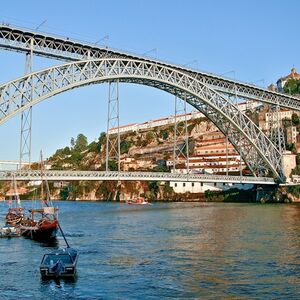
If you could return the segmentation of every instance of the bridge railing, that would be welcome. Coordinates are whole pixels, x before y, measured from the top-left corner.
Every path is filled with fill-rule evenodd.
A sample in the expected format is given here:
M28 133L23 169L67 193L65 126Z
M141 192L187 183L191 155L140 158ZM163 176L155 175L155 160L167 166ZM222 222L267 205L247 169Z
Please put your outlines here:
M224 183L267 184L275 184L274 179L273 178L263 177L238 176L234 176L199 174L184 174L161 172L128 172L106 171L74 171L44 170L42 175L40 170L19 170L15 171L0 171L0 181L11 180L14 178L17 180L31 181L29 180L41 180L42 178L46 178L50 181L69 180L69 181L82 180L121 180L128 181L132 180L151 181L178 181L201 182L209 182L213 183L215 182Z

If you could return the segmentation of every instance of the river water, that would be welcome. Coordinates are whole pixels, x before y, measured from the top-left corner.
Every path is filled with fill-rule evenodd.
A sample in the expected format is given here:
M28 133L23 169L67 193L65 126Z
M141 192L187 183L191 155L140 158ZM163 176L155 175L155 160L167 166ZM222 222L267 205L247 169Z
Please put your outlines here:
M0 299L191 299L300 299L300 205L223 204L217 203L158 203L151 206L133 206L125 204L90 202L54 202L60 208L60 220L70 244L80 251L77 279L73 282L62 281L60 289L53 281L42 282L40 278L39 267L42 256L53 248L24 238L0 239ZM0 220L3 220L7 207L7 203L0 203ZM64 247L63 239L59 235L58 242L59 246ZM25 206L29 207L29 202L25 202Z

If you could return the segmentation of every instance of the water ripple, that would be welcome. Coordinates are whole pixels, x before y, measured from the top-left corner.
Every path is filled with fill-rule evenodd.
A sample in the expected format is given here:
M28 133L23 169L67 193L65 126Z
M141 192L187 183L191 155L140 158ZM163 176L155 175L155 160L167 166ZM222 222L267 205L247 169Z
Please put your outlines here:
M157 203L147 208L139 207L133 208L124 204L88 202L58 202L60 210L60 220L70 244L80 251L78 266L78 277L73 281L62 281L60 288L52 281L41 281L38 267L43 254L57 247L65 247L63 239L60 235L55 244L49 245L36 243L22 238L18 239L0 239L0 299L162 299L166 298L175 299L300 299L300 233L300 205L273 205L193 203ZM7 207L0 205L0 220L3 220Z

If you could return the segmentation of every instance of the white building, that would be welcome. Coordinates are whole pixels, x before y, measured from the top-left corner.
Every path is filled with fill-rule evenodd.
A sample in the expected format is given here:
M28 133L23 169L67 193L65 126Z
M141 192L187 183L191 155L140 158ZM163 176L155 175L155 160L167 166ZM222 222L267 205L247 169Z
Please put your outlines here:
M171 116L164 118L153 120L148 121L143 123L134 123L113 128L109 129L109 134L117 134L119 129L120 134L124 134L130 132L136 132L145 130L161 126L171 125L175 123L175 116L171 115ZM203 114L198 111L194 111L185 115L184 114L176 116L176 121L178 122L182 122L186 120L188 121L194 119L203 118L204 116ZM240 110L244 111L248 109L252 109L261 105L259 102L253 101L248 101L246 102L238 103L237 106L238 106Z
M253 188L253 184L245 184L223 183L214 183L192 182L170 182L170 185L176 193L184 193L188 192L193 193L204 193L209 190L212 191L220 191L227 190L235 188L243 190L247 190Z
M279 120L279 125L283 120L288 119L286 120L291 120L293 114L298 114L296 115L300 116L300 112L286 109L280 109L280 111L276 112L277 111L271 112L266 112L265 115L265 122L262 122L260 125L261 128L265 130L269 130L270 124L272 124L272 128L277 128L278 122Z

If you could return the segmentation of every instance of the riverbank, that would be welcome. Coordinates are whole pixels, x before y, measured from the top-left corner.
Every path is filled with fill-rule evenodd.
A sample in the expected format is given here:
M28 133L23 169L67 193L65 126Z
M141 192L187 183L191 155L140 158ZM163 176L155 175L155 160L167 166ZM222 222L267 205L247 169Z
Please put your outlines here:
M169 183L163 182L141 182L137 181L133 182L128 182L104 181L102 182L71 182L67 185L63 187L55 187L54 183L50 183L50 191L52 200L65 200L98 201L104 201L125 202L138 197L142 197L146 198L151 202L223 202L242 203L246 202L279 203L289 203L300 202L300 187L296 186L282 187L258 187L247 190L241 190L236 188L224 191L212 191L208 190L204 193L175 193ZM24 200L33 199L38 199L41 193L40 186L30 188L28 193L20 195L20 198ZM6 190L10 187L7 182L7 186L3 185L0 191L0 195L4 196ZM20 182L19 186L26 186L25 182Z

